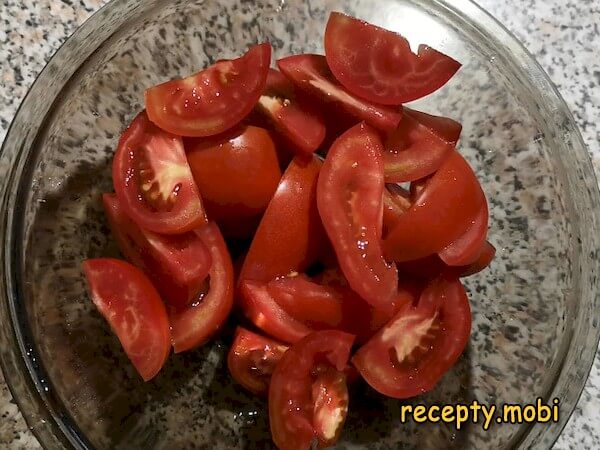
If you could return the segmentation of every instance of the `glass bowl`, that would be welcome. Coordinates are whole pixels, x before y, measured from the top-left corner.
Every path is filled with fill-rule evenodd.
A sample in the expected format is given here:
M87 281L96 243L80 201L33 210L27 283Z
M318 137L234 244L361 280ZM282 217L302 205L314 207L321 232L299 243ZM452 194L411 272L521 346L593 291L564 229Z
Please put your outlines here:
M245 394L228 376L223 357L231 337L230 328L211 344L190 353L172 357L154 382L142 383L86 294L79 263L86 258L116 254L102 211L100 193L111 190L110 163L120 132L143 105L143 89L167 79L187 75L220 58L238 55L254 42L271 41L277 57L294 52L321 52L324 24L330 10L341 10L405 34L414 45L424 41L463 62L463 68L446 87L414 106L460 120L464 127L459 148L478 172L491 206L490 240L499 251L490 269L466 281L473 307L473 331L469 349L433 392L408 402L385 400L360 384L351 398L350 414L339 448L539 448L551 446L573 410L587 376L598 343L599 193L588 155L565 104L538 65L506 30L469 0L442 1L434 0L309 0L195 0L165 1L115 0L93 16L61 48L36 81L13 122L3 148L0 175L2 182L0 352L4 373L29 426L46 448L157 448L266 449L271 447L264 401ZM407 403L451 404L475 401L488 404L534 403L538 397L547 403L560 399L560 418L556 423L500 425L493 423L487 432L477 423L457 429L451 424L400 423L400 406Z

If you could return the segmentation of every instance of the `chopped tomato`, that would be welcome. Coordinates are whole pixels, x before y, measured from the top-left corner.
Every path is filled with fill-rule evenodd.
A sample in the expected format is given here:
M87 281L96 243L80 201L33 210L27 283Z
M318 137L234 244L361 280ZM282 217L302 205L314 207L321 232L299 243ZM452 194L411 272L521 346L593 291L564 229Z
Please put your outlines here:
M108 322L121 343L128 357L144 381L148 381L156 376L163 366L170 353L170 341L169 324L166 311L158 293L148 278L137 268L123 261L107 258L85 260L82 265L88 284L92 300L100 313Z
M452 119L446 117L433 115L405 107L403 109L403 115L411 117L424 126L443 140L455 146L459 139L462 129L462 125L458 122Z
M120 203L127 215L143 228L160 234L177 234L192 230L207 222L200 197L186 158L181 138L161 130L150 122L145 112L141 112L134 120L121 137L112 165L112 174L115 191Z
M407 305L365 345L360 348L352 358L352 362L369 385L382 394L396 398L409 398L432 390L444 374L454 365L468 343L471 327L471 312L466 292L458 279L449 279L442 277L433 281L422 293L417 306Z
M457 61L425 45L420 45L417 54L412 53L408 41L400 35L368 23L334 11L329 18L325 33L325 51L328 64L337 80L351 92L360 97L372 102L389 105L398 105L419 99L435 91L448 82L461 66Z
M186 141L187 158L195 181L201 194L208 217L218 223L227 237L242 238L251 236L263 213L276 190L281 176L275 145L266 130L252 126L240 126L225 134L210 138L192 139Z
M410 199L413 204L415 203L427 184L427 182L431 179L431 175L418 180L416 180L411 182L409 187L410 195Z
M169 81L149 89L145 93L145 102L149 118L159 127L179 136L199 137L215 135L225 131L238 123L251 112L263 91L269 69L271 54L271 46L265 43L251 47L245 55L233 60L222 60L188 78Z
M197 301L181 309L172 308L169 315L172 330L173 346L176 354L194 348L203 344L219 330L227 318L233 306L234 281L233 276L233 265L225 242L217 226L212 222L196 231L201 240L208 249L211 256L212 262L208 280L208 289Z
M483 250L486 243L489 214L488 210L487 201L484 201L483 206L473 220L467 231L440 251L438 254L442 261L449 266L463 266L471 264L478 260Z
M242 327L237 327L234 339L228 355L227 362L229 370L235 381L251 392L258 395L267 395L271 377L275 367L285 352L287 351L288 347L272 339L252 332Z
M393 131L398 125L402 117L399 112L391 108L369 102L357 97L349 92L335 80L328 67L324 55L305 54L286 57L277 61L278 66L282 73L287 77L297 86L315 98L328 104L333 104L346 113L361 120L378 129L388 132Z
M316 151L323 141L326 132L324 119L318 109L295 91L294 86L285 76L275 69L270 69L265 90L258 101L257 110L266 116L273 125L277 132L281 134L292 147L302 153L310 154Z
M382 203L384 186L381 142L376 132L367 125L361 124L352 128L337 139L328 153L318 181L317 194L318 209L326 231L335 250L340 266L350 285L359 295L374 306L384 311L392 311L398 278L395 265L386 263L381 247L382 227Z
M313 330L303 323L295 319L280 306L269 292L267 288L267 283L249 280L242 280L240 284L239 295L240 305L245 315L255 326L263 331L267 334L286 343L295 343Z
M307 158L295 157L283 175L276 191L263 216L246 257L239 280L247 279L267 282L279 276L284 276L292 272L302 272L316 260L325 237L316 203L316 192L317 180L322 163L315 155Z
M387 139L383 155L385 170L385 178L387 183L414 181L429 175L436 171L447 157L454 149L454 145L446 141L440 137L428 127L421 123L411 114L405 113L398 127Z
M496 251L495 247L487 240L477 260L470 264L466 266L460 268L460 276L463 277L469 276L478 273L490 265L495 255Z
M385 239L383 247L388 258L398 262L414 260L436 253L461 236L467 230L485 202L485 197L478 181L470 166L459 153L454 151L445 160L441 167L431 178L411 209L399 217L394 228Z
M209 251L195 232L189 232L178 235L160 235L141 228L126 215L115 194L103 194L103 205L113 235L122 254L132 263L145 272L158 290L165 301L174 306L182 307L192 302L198 295L208 274L212 263Z
M410 197L410 193L398 185L388 184L383 192L383 235L386 236L388 232L392 230L396 223L396 219L405 212L413 205Z
M320 448L332 445L338 438L346 417L348 408L348 397L344 372L354 338L350 335L339 331L328 330L311 333L288 350L277 365L271 379L268 402L271 432L274 441L278 448L288 450L309 450L314 440L318 442Z

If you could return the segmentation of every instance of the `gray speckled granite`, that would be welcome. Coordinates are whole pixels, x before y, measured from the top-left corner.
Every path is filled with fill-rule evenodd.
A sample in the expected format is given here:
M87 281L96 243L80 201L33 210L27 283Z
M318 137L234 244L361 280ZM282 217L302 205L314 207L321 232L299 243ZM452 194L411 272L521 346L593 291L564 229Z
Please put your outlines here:
M600 118L598 88L600 82L599 49L593 42L599 39L597 25L600 18L600 10L590 1L560 5L558 1L542 3L538 0L526 2L500 2L486 0L480 2L496 16L524 42L550 74L573 111L594 159L596 168L600 169L600 155L597 123ZM101 5L102 1L82 1L74 5L43 0L35 2L3 2L0 14L0 57L3 62L0 86L1 124L3 137L9 121L35 75L65 37L94 10ZM579 406L556 448L600 448L599 412L600 400L598 388L600 365L597 361ZM36 448L36 441L29 433L3 383L0 401L0 448ZM26 23L24 28L12 28L12 23Z

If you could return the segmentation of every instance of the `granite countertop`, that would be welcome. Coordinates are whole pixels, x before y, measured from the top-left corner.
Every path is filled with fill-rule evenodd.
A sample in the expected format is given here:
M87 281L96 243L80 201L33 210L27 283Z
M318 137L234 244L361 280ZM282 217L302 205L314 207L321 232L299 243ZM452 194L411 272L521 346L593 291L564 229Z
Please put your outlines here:
M597 174L600 179L600 16L600 3L596 0L478 0L480 4L496 17L521 40L549 74L571 109L592 157ZM0 10L0 141L2 141L19 104L38 73L63 41L87 18L106 2L102 0L79 0L75 2L64 0L2 0ZM600 353L598 353L586 387L575 411L556 445L555 449L600 449ZM37 449L39 445L22 418L0 374L0 449Z

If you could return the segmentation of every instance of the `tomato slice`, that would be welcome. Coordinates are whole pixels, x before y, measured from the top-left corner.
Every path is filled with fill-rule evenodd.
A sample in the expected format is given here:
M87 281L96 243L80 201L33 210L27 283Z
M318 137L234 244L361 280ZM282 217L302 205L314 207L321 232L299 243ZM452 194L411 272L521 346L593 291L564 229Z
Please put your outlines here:
M392 184L387 184L383 192L383 236L393 229L396 223L396 219L405 212L409 210L412 205L410 193L400 186Z
M192 230L207 222L200 197L187 161L181 138L160 130L149 121L146 113L142 112L134 120L121 137L112 165L112 174L115 191L120 203L129 217L144 229L163 234L177 234Z
M431 175L418 180L416 180L411 182L409 187L410 195L410 199L412 203L416 203L420 194L424 191L425 187L430 179Z
M459 139L462 129L462 125L458 122L450 118L432 115L427 113L405 107L404 106L403 111L404 116L409 116L431 131L443 140L453 145L456 145Z
M257 105L257 110L266 116L276 129L294 149L301 153L310 154L315 152L324 140L326 131L324 119L320 112L306 99L296 93L293 84L283 75L275 69L270 69L264 93L260 98Z
M251 236L260 220L260 215L264 212L278 185L281 175L277 153L273 141L265 129L253 126L241 126L217 137L186 140L187 158L195 181L201 194L208 217L218 223L226 237L243 238Z
M467 230L485 202L485 196L477 179L470 166L458 152L451 152L440 168L431 178L409 211L398 217L396 225L386 238L383 245L387 258L398 262L414 260L436 253L461 236Z
M359 124L346 132L336 140L328 153L319 177L317 189L317 204L326 231L335 250L340 266L352 289L368 302L374 306L385 311L392 311L398 279L395 265L386 263L381 246L382 228L382 202L384 187L381 141L375 130L364 124Z
M180 136L199 137L216 135L234 126L251 112L263 91L269 69L271 54L271 47L267 42L252 47L241 57L231 60L222 60L188 78L169 81L148 89L145 93L145 101L149 119L160 128Z
M483 250L486 243L489 215L487 201L484 201L483 206L473 220L467 231L457 239L438 252L439 256L444 263L450 266L465 266L473 263L478 260Z
M288 347L270 338L265 337L250 331L242 327L237 327L234 339L228 355L227 362L229 370L234 380L249 391L257 395L267 395L271 377L276 365L287 350Z
M349 334L338 331L330 330L311 333L288 350L277 365L271 379L268 402L271 432L274 441L278 448L288 450L309 450L315 440L321 448L331 445L338 438L347 414L348 404L348 397L344 373L354 338Z
M158 293L148 278L137 268L123 261L107 258L85 260L82 265L88 284L93 303L108 322L119 340L128 357L144 381L148 381L156 376L168 358L170 351L170 334L167 313Z
M178 235L160 235L141 228L126 215L118 199L115 194L103 194L103 205L113 235L122 254L132 263L142 270L152 281L164 300L174 306L184 306L196 299L209 272L212 262L210 253L200 238L193 231Z
M364 121L374 127L383 131L390 132L396 129L402 117L399 112L391 108L371 103L353 95L337 82L329 70L325 57L321 55L309 54L291 56L278 60L277 64L282 73L292 81L298 87L322 102L335 105L344 112Z
M294 158L286 170L273 197L266 210L254 237L243 266L239 280L247 279L267 282L279 276L284 276L292 272L302 272L317 259L321 247L326 238L317 209L316 196L317 181L322 164L316 156L312 156L307 159L298 157Z
M204 344L219 330L227 318L233 306L234 281L233 276L233 265L225 242L216 224L212 222L197 230L196 233L209 251L212 260L212 264L209 273L209 288L197 301L182 309L172 308L169 315L172 332L173 345L175 353L180 353Z
M460 277L466 277L480 272L486 268L490 265L495 255L496 251L495 247L488 241L486 241L482 250L477 260L470 264L466 266L460 268Z
M436 171L447 157L454 149L454 145L441 138L428 127L422 124L411 114L404 114L398 128L387 138L383 155L385 170L385 178L387 183L414 181L431 174Z
M419 99L435 91L448 82L461 66L457 61L425 45L419 45L418 54L412 53L408 41L400 35L341 13L333 12L329 18L325 33L325 51L328 64L336 78L351 92L360 97L373 102L388 105L398 105Z
M266 283L249 280L244 280L240 283L239 298L242 309L245 315L254 325L267 334L285 343L295 343L313 331L311 328L294 318L283 309L269 293Z
M369 385L382 394L395 398L409 398L432 390L444 374L454 365L468 343L471 327L471 312L466 292L458 279L447 279L442 277L433 281L423 292L417 306L407 305L398 312L396 316L354 355L352 362Z

